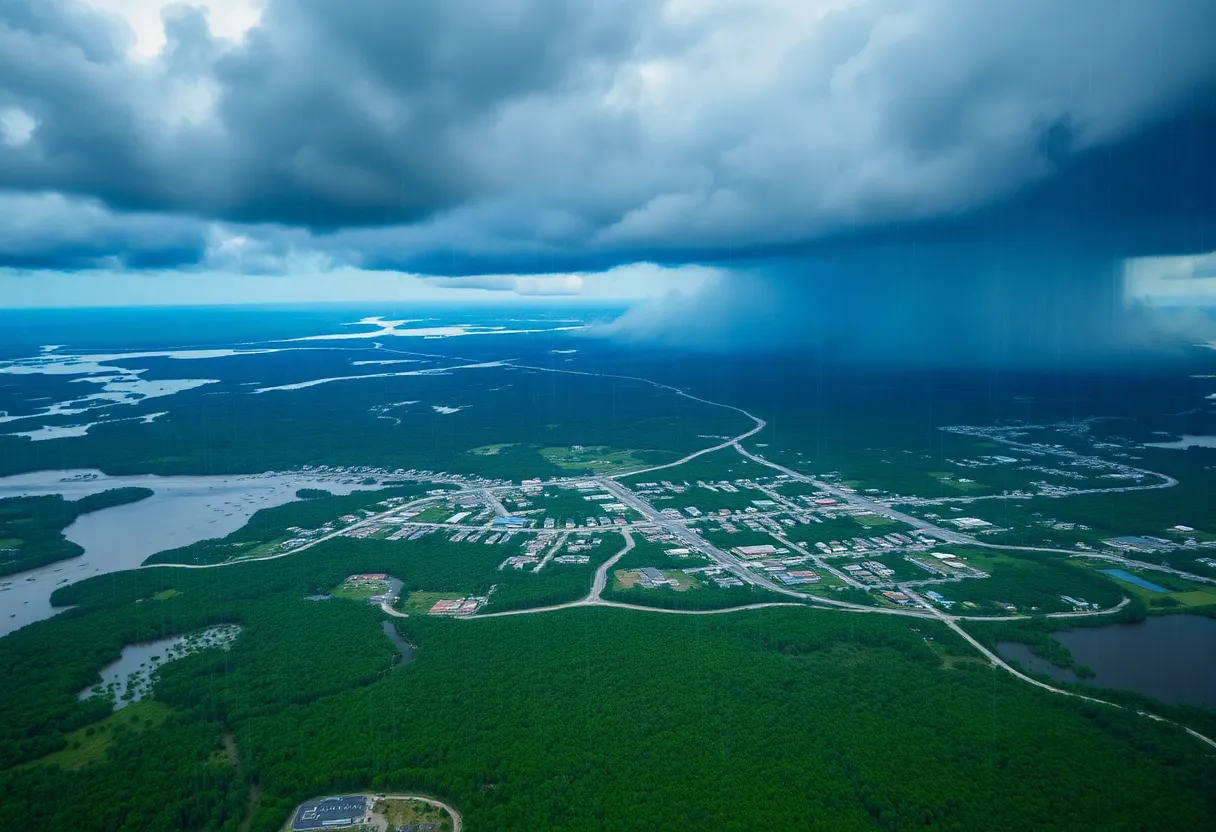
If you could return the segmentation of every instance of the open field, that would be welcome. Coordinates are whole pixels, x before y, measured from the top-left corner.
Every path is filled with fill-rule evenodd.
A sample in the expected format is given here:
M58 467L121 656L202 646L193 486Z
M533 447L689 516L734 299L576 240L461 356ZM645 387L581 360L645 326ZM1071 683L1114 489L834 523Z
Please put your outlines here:
M172 708L154 700L143 700L133 703L93 724L66 734L63 739L67 746L35 761L37 765L52 765L67 770L77 770L89 764L103 762L117 735L134 734L158 728L173 712Z

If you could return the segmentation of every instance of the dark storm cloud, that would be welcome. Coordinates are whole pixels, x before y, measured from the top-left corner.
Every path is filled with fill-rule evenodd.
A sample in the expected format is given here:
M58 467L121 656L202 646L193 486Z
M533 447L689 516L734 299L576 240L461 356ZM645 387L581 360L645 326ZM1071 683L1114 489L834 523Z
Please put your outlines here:
M654 5L636 0L600 4L583 0L510 0L489 5L465 0L437 2L271 0L261 23L238 49L217 49L200 11L172 10L166 27L167 47L161 60L146 65L124 60L120 34L106 18L88 15L72 0L11 0L0 6L0 103L21 108L35 118L39 126L28 144L0 149L0 187L15 190L48 190L96 198L117 209L158 210L238 222L271 222L320 228L411 222L472 198L492 187L497 173L478 168L470 150L498 110L519 100L592 85L597 63L616 64L629 50Z
M7 0L0 13L0 226L18 211L13 200L53 194L64 220L41 222L36 233L0 235L0 263L65 267L164 265L184 258L229 271L289 272L300 259L452 277L599 270L630 262L727 264L741 275L686 307L640 310L616 329L622 336L687 330L697 320L729 342L739 310L752 310L736 333L747 342L758 332L847 348L850 326L876 348L933 358L965 352L998 360L1096 354L1153 339L1113 297L1122 256L1216 249L1216 206L1210 169L1216 137L1216 4L1208 0L857 0L507 0L491 3L462 0L267 0L261 22L236 46L213 38L202 12L179 6L168 13L163 54L150 61L129 58L130 32L72 0ZM500 290L520 291L518 281L495 279Z
M10 0L0 7L0 106L19 107L38 121L30 142L0 148L0 188L85 195L119 210L155 210L239 223L274 223L324 230L430 221L394 230L398 256L449 247L527 257L546 251L617 263L650 251L689 252L796 242L857 225L925 219L986 203L1187 106L1186 98L1213 81L1216 6L1206 0L1159 0L977 3L961 0L877 0L848 4L797 2L724 3L563 0L397 2L393 0L268 0L262 20L239 48L220 49L199 11L171 10L164 55L143 64L124 57L129 34L72 0Z
M67 199L55 194L25 195L0 193L0 265L19 269L68 271L86 269L164 269L196 264L204 258L209 242L200 225L174 217L154 214L117 216L93 202Z

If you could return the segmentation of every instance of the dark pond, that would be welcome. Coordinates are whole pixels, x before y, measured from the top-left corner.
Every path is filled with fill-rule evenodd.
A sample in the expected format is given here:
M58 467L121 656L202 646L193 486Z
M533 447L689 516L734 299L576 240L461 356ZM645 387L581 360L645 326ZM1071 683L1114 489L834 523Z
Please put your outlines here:
M1189 615L1172 615L1152 618L1133 624L1123 623L1097 628L1080 628L1052 633L1054 637L1071 651L1078 664L1089 666L1096 674L1085 683L1095 686L1135 691L1166 702L1183 703L1216 708L1216 619ZM1058 681L1081 682L1071 670L1059 668L1032 654L1026 645L1001 641L997 651L1002 657L1020 662L1025 668L1047 674Z

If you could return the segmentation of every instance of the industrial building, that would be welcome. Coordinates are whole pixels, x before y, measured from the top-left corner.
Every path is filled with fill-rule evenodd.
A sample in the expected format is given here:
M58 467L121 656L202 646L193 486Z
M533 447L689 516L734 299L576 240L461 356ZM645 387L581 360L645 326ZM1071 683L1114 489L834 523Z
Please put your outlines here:
M293 831L325 829L346 826L351 826L364 821L368 811L368 800L362 796L345 796L343 797L329 797L303 804L298 809L292 824Z

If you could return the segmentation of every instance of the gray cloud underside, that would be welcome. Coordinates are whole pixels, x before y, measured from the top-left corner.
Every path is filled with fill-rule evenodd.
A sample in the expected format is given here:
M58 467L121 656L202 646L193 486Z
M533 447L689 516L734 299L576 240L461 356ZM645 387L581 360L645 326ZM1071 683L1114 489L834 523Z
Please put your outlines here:
M1111 235L1155 250L1187 243L1165 238L1143 207L1162 187L1099 159L1154 129L1214 137L1209 117L1192 115L1216 90L1216 5L1207 0L1023 0L985 4L964 0L868 0L823 13L815 2L717 3L569 0L426 0L268 0L261 24L235 49L212 39L201 11L179 8L169 14L166 52L152 63L129 60L124 25L68 0L11 0L0 5L0 108L18 108L37 123L28 141L0 143L0 217L30 195L58 194L67 216L93 217L64 234L50 216L22 242L0 235L0 256L7 265L78 267L119 263L135 267L202 259L215 225L253 239L251 262L223 254L229 267L259 269L284 252L320 251L337 262L456 275L607 267L640 259L674 262L746 259L911 228L976 234L967 222L1032 189L1075 176L1060 210L1101 248L1108 223L1133 230ZM1180 202L1189 213L1167 230L1201 236L1211 231L1211 189ZM1129 195L1127 212L1096 195L1083 176L1095 158L1111 192ZM1194 168L1166 159L1189 181L1196 192ZM1041 212L1024 210L1027 229Z

